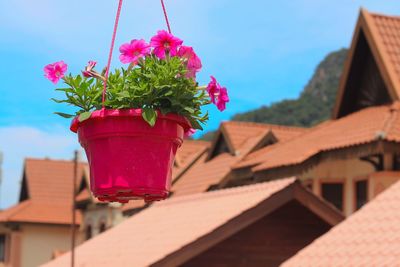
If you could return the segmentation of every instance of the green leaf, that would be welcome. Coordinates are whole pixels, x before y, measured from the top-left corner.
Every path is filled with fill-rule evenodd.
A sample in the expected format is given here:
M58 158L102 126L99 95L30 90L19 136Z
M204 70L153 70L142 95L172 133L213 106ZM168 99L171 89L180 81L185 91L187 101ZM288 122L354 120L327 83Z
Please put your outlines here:
M91 112L84 112L80 114L78 118L79 122L85 121L86 120L90 118L91 114Z
M59 112L54 112L54 114L56 114L62 117L67 118L71 118L75 116L73 115Z
M65 92L74 93L74 90L71 88L59 88L55 89L57 91L61 91Z
M194 109L187 107L183 108L190 113L194 113L195 112Z
M192 118L188 118L191 124L191 127L195 129L202 130L203 130L202 126L200 124L197 120Z
M66 100L60 100L53 98L51 98L51 100L57 103L64 103L64 102L68 103L68 101Z
M152 127L155 125L157 117L157 112L153 109L148 107L144 107L146 108L143 108L142 115L143 119Z

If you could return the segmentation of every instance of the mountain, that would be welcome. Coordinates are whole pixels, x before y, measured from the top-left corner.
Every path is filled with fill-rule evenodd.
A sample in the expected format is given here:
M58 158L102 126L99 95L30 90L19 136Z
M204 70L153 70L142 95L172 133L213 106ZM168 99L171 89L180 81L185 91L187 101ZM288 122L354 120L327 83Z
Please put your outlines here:
M257 109L242 113L237 114L232 117L232 120L239 121L245 121L267 123L284 125L309 127L314 125L329 118L334 104L341 74L348 50L346 49L341 49L327 55L318 65L312 77L297 99L288 99L277 102L267 106L263 106ZM213 133L209 132L202 136L201 139L209 140L212 139Z

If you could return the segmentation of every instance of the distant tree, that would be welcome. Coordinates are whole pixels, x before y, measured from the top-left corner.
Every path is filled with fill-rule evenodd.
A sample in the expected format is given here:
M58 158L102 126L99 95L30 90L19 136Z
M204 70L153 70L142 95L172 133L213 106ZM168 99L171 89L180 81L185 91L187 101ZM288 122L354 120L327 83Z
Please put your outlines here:
M243 121L248 121L268 123L295 126L303 126L308 127L316 124L329 118L334 104L337 90L343 66L347 53L347 49L342 49L327 55L323 61L317 67L313 76L304 89L298 99L290 100L284 100L247 112L234 115L232 120Z

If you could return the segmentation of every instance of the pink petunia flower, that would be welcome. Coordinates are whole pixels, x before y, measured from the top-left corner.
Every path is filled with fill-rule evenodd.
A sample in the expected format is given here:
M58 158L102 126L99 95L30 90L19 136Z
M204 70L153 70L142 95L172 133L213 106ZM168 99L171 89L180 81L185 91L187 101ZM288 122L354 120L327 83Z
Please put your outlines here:
M119 49L121 53L120 57L119 57L121 62L125 64L130 63L137 64L138 60L143 57L144 57L149 54L151 49L149 44L146 43L143 39L139 40L134 39L129 43L122 44Z
M229 97L227 93L227 89L225 87L221 87L220 90L220 94L219 92L217 103L216 105L219 110L222 111L226 109L226 103L229 102Z
M45 77L55 84L62 78L64 77L65 73L67 70L67 64L64 63L64 61L60 61L58 62L54 62L56 63L46 65L44 68Z
M167 52L170 56L174 56L177 54L177 50L179 46L183 43L183 41L164 30L159 30L156 35L151 38L150 45L155 48L154 49L153 53L160 59L164 59Z
M94 70L93 70L97 63L96 61L89 61L88 64L88 66L86 66L84 71L82 71L83 76L86 77L93 77L97 76L94 74L96 74Z
M184 137L188 138L189 137L190 137L194 134L196 133L196 129L190 128L189 130L184 133Z
M211 80L206 89L210 97L212 103L216 104L216 97L219 93L220 89L220 87L215 78L216 77L211 76Z
M214 103L220 111L221 111L225 110L226 106L226 102L229 102L229 97L227 93L227 89L225 87L221 87L219 83L218 84L215 78L216 77L211 76L211 80L206 89L210 97L212 103Z
M202 66L201 60L200 59L194 51L192 47L185 46L181 46L179 49L177 54L178 56L187 60L187 64L188 72L186 76L189 78L195 78L196 73L201 70Z

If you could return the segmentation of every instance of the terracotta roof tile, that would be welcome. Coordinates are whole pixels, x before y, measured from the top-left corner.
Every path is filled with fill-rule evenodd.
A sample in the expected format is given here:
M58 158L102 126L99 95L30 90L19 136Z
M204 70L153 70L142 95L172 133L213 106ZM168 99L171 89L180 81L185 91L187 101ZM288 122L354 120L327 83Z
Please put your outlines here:
M353 146L371 142L381 138L388 141L400 142L399 118L399 114L400 107L398 101L392 105L367 108L357 112L314 128L298 137L286 142L275 145L270 148L266 147L262 151L256 152L255 156L248 156L253 161L262 162L260 165L253 167L253 171L261 171L273 168L292 165L299 164L318 153L331 150ZM353 131L356 127L357 131Z
M222 134L233 147L237 154L223 153L218 155L207 161L207 155L203 155L197 164L189 169L172 187L173 195L181 195L197 193L206 191L212 186L218 184L225 179L230 172L232 167L257 146L268 134L272 134L279 141L285 141L308 131L308 129L257 123L230 121L221 123L220 130Z
M332 267L337 266L399 266L400 259L400 181L392 186L349 218L333 228L328 232L303 249L281 266L288 267L292 266L297 267L305 266L309 267L316 266Z
M5 210L0 213L0 222L26 222L35 223L58 224L71 224L72 214L72 204L67 204L63 201L50 201L50 202L39 200L26 200L22 202ZM76 212L77 217L77 224L81 223L81 216L79 212Z
M373 22L377 29L379 34L379 41L382 43L385 50L384 52L387 54L394 71L397 77L397 81L400 82L400 16L390 16L378 14L370 13L373 19ZM400 88L397 88L399 95L400 93Z
M177 183L173 185L172 190L174 195L183 195L197 193L206 191L211 186L219 183L230 171L230 166L234 164L239 158L239 156L233 156L228 153L224 153L217 156L209 161L204 161L207 155L204 155L200 162L187 171L187 173L178 180Z
M72 196L73 176L74 164L70 161L64 161L44 159L25 159L24 180L26 183L28 194L28 198L14 206L0 212L0 221L5 222L24 222L39 223L62 224L70 224L72 211ZM84 162L79 165L79 173L78 180L82 177L83 170L86 165ZM80 216L78 212L77 222L80 223Z
M247 152L251 149L254 142L249 141L249 139L256 139L257 142L268 133L272 132L275 137L280 141L284 141L289 139L302 133L308 130L305 128L284 126L268 124L248 122L234 121L227 121L222 123L221 127L227 132L227 135L232 144L235 151L240 150Z
M27 184L29 198L31 199L48 201L59 200L63 200L69 203L72 190L73 180L74 165L72 161L67 161L44 159L32 159L30 158L25 160L25 176ZM83 169L86 164L84 163L80 163L78 173L79 171L78 181L83 177Z
M154 205L104 233L80 245L76 250L76 266L147 266L160 260L172 253L193 242L199 238L212 232L222 225L265 200L274 194L294 183L295 179L284 179L277 181L230 189L173 198ZM43 266L52 267L69 265L70 255L66 254Z
M205 153L210 146L210 142L197 140L185 140L180 148L179 148L175 158L175 163L172 174L173 176L172 180L174 181L177 178L193 164L201 155Z

